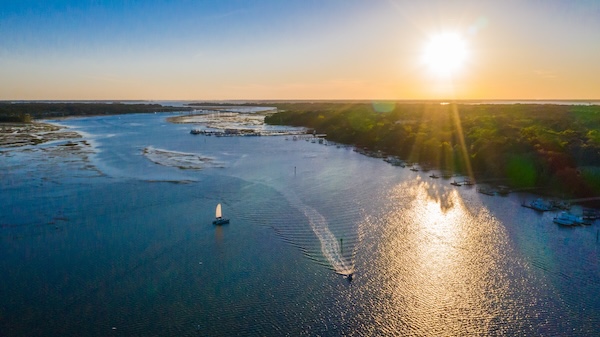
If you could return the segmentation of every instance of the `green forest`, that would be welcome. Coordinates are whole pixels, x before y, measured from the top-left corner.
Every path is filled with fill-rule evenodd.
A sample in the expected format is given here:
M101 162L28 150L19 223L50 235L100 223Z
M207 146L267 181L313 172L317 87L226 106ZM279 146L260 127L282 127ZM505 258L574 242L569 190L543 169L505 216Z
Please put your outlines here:
M551 193L580 197L600 196L600 106L594 105L495 104L481 104L397 103L391 102L369 103L334 103L319 102L315 103L276 103L279 112L266 118L266 123L278 125L304 126L326 134L329 140L391 155L432 168L471 176L478 180L496 180L516 188L539 188Z

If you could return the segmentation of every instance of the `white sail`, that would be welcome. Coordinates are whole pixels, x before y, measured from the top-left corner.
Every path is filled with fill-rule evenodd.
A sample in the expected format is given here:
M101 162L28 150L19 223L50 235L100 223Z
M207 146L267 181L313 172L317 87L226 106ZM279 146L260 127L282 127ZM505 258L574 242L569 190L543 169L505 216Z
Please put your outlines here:
M216 213L215 217L217 218L221 218L222 217L221 204L219 203L216 207Z

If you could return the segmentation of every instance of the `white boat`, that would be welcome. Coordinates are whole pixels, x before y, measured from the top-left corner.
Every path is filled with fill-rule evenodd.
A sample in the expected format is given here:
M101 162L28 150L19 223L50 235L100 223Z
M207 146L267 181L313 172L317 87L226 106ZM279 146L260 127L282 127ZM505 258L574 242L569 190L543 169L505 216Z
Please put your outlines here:
M220 203L216 205L215 220L213 221L213 225L219 225L228 224L230 220L222 217L222 208Z
M567 226L585 225L589 224L585 222L581 216L578 216L566 211L564 211L559 214L559 216L554 218L553 221L554 222L560 225Z

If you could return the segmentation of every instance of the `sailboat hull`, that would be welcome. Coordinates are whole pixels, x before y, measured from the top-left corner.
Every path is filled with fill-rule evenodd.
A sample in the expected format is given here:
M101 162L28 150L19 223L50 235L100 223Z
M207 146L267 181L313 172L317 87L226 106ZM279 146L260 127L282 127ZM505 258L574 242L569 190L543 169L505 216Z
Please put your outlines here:
M229 224L230 220L229 219L221 218L219 219L217 219L212 222L214 226L215 225L220 225Z

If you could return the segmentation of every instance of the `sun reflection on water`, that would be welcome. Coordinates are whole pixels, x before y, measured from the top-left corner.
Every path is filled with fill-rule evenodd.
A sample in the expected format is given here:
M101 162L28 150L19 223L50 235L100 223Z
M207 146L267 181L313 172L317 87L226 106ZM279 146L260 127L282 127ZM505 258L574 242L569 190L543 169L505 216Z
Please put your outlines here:
M470 206L455 189L423 181L414 182L402 183L392 189L387 197L391 209L381 224L383 243L377 248L378 254L375 262L377 275L370 275L379 293L373 315L379 329L376 333L390 331L422 335L485 335L502 333L508 322L499 322L500 318L519 316L518 304L506 300L513 280L502 259L504 250L510 249L504 227L484 208Z

